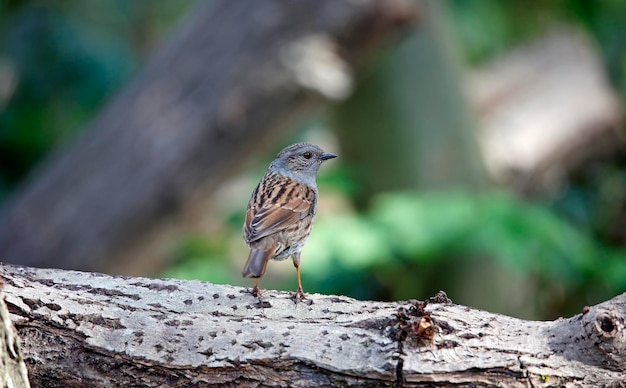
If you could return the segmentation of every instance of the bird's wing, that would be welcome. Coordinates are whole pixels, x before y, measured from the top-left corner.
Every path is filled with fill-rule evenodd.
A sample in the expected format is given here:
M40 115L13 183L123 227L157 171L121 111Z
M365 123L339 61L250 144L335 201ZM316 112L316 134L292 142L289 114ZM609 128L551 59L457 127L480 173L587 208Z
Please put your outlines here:
M245 240L249 243L283 230L314 212L316 191L307 185L290 182L290 184L285 186L273 188L271 193L262 201L254 201L254 196L247 210L245 219L244 234ZM254 202L258 203L258 206L254 206Z

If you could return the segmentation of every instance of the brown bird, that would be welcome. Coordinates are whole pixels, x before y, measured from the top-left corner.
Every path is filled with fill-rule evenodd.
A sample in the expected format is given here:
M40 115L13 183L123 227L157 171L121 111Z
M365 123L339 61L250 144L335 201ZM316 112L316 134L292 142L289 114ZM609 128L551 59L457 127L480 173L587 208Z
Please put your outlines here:
M271 163L263 177L253 192L247 208L243 230L244 240L251 250L242 272L243 277L255 278L253 294L259 296L258 280L265 272L269 260L284 260L291 256L297 273L298 289L295 295L296 300L304 298L299 268L301 251L310 233L317 209L318 191L316 181L316 174L323 161L337 157L334 154L326 153L317 146L305 143L297 143L284 148Z

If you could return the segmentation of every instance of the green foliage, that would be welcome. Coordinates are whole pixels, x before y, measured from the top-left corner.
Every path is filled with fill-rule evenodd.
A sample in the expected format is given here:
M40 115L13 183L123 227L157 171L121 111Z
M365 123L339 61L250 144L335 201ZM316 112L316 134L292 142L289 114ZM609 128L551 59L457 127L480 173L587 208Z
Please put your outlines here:
M0 3L0 91L0 143L0 200L3 191L10 190L42 159L76 133L97 111L106 99L132 75L157 29L161 30L185 9L185 5L159 1L109 2L86 3L79 1L68 1L63 3L31 2Z
M223 260L226 253L226 239L222 236L218 236L214 235L209 237L205 236L190 235L185 237L179 242L173 255L174 261L170 267L161 274L165 277L193 280L193 279L206 280L210 280L216 283L228 283L233 277L232 273L226 265Z
M471 287L478 288L497 282L488 268L498 268L503 279L518 277L539 285L536 305L528 315L545 318L574 313L579 307L581 294L598 301L626 290L626 251L609 248L542 205L526 203L504 192L496 192L480 195L458 191L428 193L402 192L388 193L377 196L366 214L352 213L327 214L319 217L303 253L303 278L309 292L339 293L359 298L382 299L425 298L444 287L457 303L480 304L464 294L464 284L455 289L454 272L466 267L473 271L487 270L482 282L471 281ZM183 240L177 252L177 265L166 272L166 276L206 280L222 283L247 284L238 274L246 253L226 264L223 260L232 246L242 246L240 222L229 223L229 231L219 237L196 236ZM272 263L262 282L263 287L293 288L296 277L290 264ZM281 265L285 273L276 280ZM516 311L502 311L516 316ZM232 219L242 220L240 215Z
M384 274L387 278L401 279L407 276L406 288L424 281L424 268L435 267L446 261L456 261L460 257L482 257L509 272L530 275L540 283L558 284L567 295L586 291L605 295L626 290L626 251L610 249L559 217L542 205L525 203L501 192L478 196L462 192L446 192L422 194L408 193L387 193L376 198L370 211L365 215L350 214L319 220L305 253L316 261L305 268L315 277L322 278L333 272L342 271L348 279L349 272L366 269L371 272ZM405 289L390 290L378 289L378 295L411 295ZM345 283L339 284L328 292L350 292ZM401 285L401 281L390 283L394 287ZM539 311L538 314L550 314L555 312ZM383 286L372 282L371 287ZM413 295L413 297L425 297L429 295ZM606 271L610 268L612 272L609 277ZM445 278L445 272L438 275Z
M127 44L120 40L107 39L94 33L76 20L54 8L42 7L25 7L12 18L7 24L2 47L3 55L14 70L17 86L4 110L0 111L0 166L7 182L14 183L53 148L75 132L78 126L94 113L101 100L125 80L134 67Z

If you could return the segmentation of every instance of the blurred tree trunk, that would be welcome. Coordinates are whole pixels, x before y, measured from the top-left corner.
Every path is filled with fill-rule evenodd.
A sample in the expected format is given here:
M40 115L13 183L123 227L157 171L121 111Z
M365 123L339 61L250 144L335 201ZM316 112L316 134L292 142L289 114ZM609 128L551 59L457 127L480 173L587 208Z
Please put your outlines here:
M514 48L472 72L469 77L468 90L480 121L479 137L487 167L493 179L509 186L524 195L544 195L559 191L573 174L596 160L614 157L624 152L623 123L624 112L617 94L612 86L598 50L588 35L575 26L559 26L536 39Z
M435 189L465 187L479 188L487 182L481 163L474 128L474 121L464 95L457 58L453 55L441 10L436 1L423 2L419 28L412 32L410 36L394 47L361 77L352 96L335 107L333 118L333 123L340 136L342 155L354 164L350 167L360 189L359 204L365 206L372 195L382 191L401 189Z
M266 291L261 301L242 288L195 281L117 277L82 272L25 268L3 265L0 274L6 281L7 303L24 342L24 352L34 386L45 387L124 386L165 387L200 386L477 386L622 386L626 369L625 331L626 293L592 307L571 318L543 322L522 320L451 303L441 291L428 305L415 301L389 302L359 301L342 296L315 294L296 304L287 292Z
M324 99L341 99L349 92L353 68L378 44L414 22L417 4L406 0L336 1L332 0L256 2L252 8L249 3L224 0L198 3L169 41L153 57L137 77L109 103L75 142L61 150L37 170L29 181L6 205L0 217L0 257L5 261L43 267L57 267L90 270L110 270L114 258L115 272L136 273L131 267L159 269L153 255L130 256L124 253L145 242L161 241L157 234L198 197L210 193L247 158L259 151L307 108L322 103Z
M358 207L367 208L372 196L385 191L402 190L429 190L464 189L480 191L489 182L481 161L474 118L464 92L459 60L454 55L441 6L437 1L425 1L423 5L418 28L406 39L392 48L360 78L351 97L336 106L331 120L340 137L342 158L351 162L350 171L359 189L356 198ZM477 263L464 256L461 265L445 269L445 260L430 264L432 268L411 274L411 282L432 290L440 289L440 284L449 278L462 279L447 287L451 295L469 296L467 289L479 294L486 286L486 282L470 283L470 274L482 274L488 267L494 275L492 262L479 261L483 266L467 268L466 262ZM404 292L412 292L411 287Z

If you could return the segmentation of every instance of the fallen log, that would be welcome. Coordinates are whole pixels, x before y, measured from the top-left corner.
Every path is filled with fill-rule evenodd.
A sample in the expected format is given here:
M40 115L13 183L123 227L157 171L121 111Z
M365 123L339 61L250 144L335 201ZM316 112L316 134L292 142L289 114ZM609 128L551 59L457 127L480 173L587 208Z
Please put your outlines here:
M322 386L345 385L374 386L466 385L525 386L555 385L564 386L623 385L626 362L624 319L626 312L626 293L584 311L574 317L547 322L527 321L453 304L441 293L428 303L415 301L387 302L361 301L342 296L309 294L303 302L295 303L289 293L266 290L260 301L243 288L197 281L120 277L73 271L20 267L4 264L0 273L6 284L4 290L11 317L22 339L24 356L33 386L52 387L105 386Z

